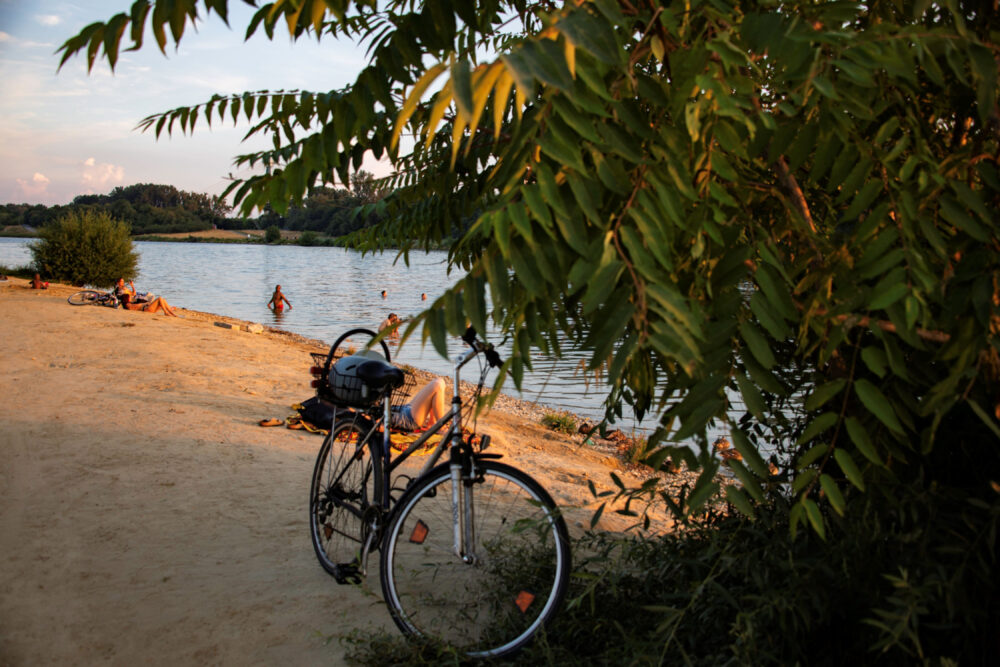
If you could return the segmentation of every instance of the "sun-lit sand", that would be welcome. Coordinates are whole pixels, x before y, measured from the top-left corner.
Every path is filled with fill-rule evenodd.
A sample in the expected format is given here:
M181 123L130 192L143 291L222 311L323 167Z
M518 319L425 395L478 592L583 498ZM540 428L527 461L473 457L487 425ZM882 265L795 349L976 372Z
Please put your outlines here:
M309 397L309 352L323 349L320 344L269 331L258 335L213 325L223 317L181 310L183 319L90 306L72 307L65 300L76 288L56 284L46 291L29 290L24 280L12 279L0 285L0 548L0 664L340 664L344 659L339 637L355 628L394 628L380 596L375 558L363 587L337 586L316 562L308 537L307 498L313 459L323 439L307 432L257 426L260 418L291 415L290 405ZM580 437L562 436L496 410L479 422L480 431L494 435L494 450L538 479L567 511L571 531L579 532L596 507L585 482L590 479L600 491L613 488L608 473L622 467L612 455L579 446ZM623 528L619 517L605 515L606 528Z

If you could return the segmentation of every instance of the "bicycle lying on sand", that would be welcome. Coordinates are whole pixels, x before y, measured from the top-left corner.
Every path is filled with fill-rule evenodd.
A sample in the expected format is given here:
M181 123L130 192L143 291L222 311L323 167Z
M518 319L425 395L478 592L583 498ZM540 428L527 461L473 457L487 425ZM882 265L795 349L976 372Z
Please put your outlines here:
M78 306L83 305L100 305L115 308L119 307L119 302L114 293L104 292L93 290L83 290L70 295L67 300L70 304Z
M369 348L351 356L340 347L355 336L375 338L375 332L359 328L343 334L325 355L313 355L318 363L311 370L319 397L335 405L333 424L319 452L312 477L309 512L312 543L321 565L340 583L357 583L366 575L369 553L380 551L380 584L393 620L405 634L448 644L471 657L499 657L521 649L555 614L566 592L571 560L567 527L551 496L526 473L498 461L500 454L487 453L489 436L464 436L462 400L459 393L461 368L475 358L481 359L477 398L490 369L502 363L492 347L477 340L471 327L462 338L470 348L455 359L453 399L448 413L393 458L389 424L393 404L401 405L413 383L405 381L403 370L392 366L388 347L381 341L382 356ZM397 473L400 465L439 432L443 432L416 478ZM448 461L436 466L446 449Z

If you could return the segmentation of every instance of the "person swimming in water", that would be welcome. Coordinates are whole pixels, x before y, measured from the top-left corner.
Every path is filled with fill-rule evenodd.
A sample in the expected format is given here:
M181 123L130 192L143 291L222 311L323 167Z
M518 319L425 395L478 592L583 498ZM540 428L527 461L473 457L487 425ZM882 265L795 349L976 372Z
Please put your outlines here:
M281 291L281 287L279 283L276 287L271 299L268 303L268 307L276 312L280 312L284 309L284 305L287 304L290 311L292 309L292 305Z
M390 339L398 339L399 335L398 329L398 325L401 321L399 317L394 313L389 313L386 319L381 322L378 328L378 332L380 333L387 329L392 329L387 336Z

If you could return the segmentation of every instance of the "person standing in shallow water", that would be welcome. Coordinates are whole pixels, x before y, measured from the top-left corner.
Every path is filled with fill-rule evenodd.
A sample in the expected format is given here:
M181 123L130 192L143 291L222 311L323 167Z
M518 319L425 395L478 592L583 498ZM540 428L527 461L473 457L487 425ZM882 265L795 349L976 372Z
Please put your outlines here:
M268 308L276 312L282 312L286 303L290 311L292 308L292 304L290 303L282 292L280 284L275 286L275 290L268 304Z

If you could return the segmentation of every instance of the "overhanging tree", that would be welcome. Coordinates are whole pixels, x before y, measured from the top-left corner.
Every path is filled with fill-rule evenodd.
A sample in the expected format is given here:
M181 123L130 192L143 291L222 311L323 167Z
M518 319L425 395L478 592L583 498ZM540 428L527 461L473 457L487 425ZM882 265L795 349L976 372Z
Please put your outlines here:
M736 395L759 423L781 426L790 394L805 400L800 445L814 445L795 466L800 515L822 533L824 522L813 501L821 488L838 511L844 481L862 489L865 477L927 455L940 445L940 424L956 410L973 417L990 439L997 438L998 198L997 22L990 2L875 2L864 4L793 2L594 2L283 0L262 5L246 31L357 39L368 46L370 63L345 90L260 92L222 97L147 118L140 126L158 134L242 117L273 138L273 149L238 157L238 164L270 168L230 188L244 212L270 203L279 213L337 175L345 183L367 150L394 163L387 220L365 237L368 247L424 248L456 231L461 220L478 212L477 222L453 245L449 261L466 277L417 320L438 349L469 320L483 329L489 318L516 342L505 369L518 384L534 350L558 353L561 335L591 351L591 368L607 368L612 413L622 400L660 417L659 442L704 436L706 423L729 415ZM161 51L204 11L228 17L225 0L137 1L129 12L89 26L62 46L62 62L84 50L91 68L102 54L113 68L125 36L139 49L148 22ZM736 444L748 466L735 466L749 496L756 497L768 471L745 430L734 428ZM715 465L703 447L700 462L707 472L691 503L705 497ZM803 384L789 387L781 375L792 367ZM746 495L733 491L736 506L749 510ZM415 136L412 148L400 150L403 135Z
M903 496L934 492L942 503L973 501L989 508L972 517L957 509L970 543L996 519L1000 435L1000 306L998 48L999 21L992 1L807 2L582 0L563 3L489 0L361 1L282 0L261 6L247 31L358 40L368 46L369 64L346 90L270 92L223 96L145 119L141 126L158 134L241 117L273 140L273 148L237 158L264 173L234 184L230 192L245 211L270 203L279 213L320 184L347 180L367 150L393 163L384 221L361 237L365 248L425 249L457 233L448 259L463 278L414 323L442 351L446 334L491 321L515 343L503 372L519 384L534 351L557 354L566 340L591 352L590 367L607 371L610 416L625 402L659 420L647 460L656 465L671 454L704 471L680 512L696 511L714 491L718 465L706 445L706 426L727 419L744 462L732 463L743 488L726 489L728 500L749 516L774 493L790 502L790 528L808 524L822 538L856 507L892 513ZM89 26L62 46L63 62L79 51L114 66L124 37L139 49L147 23L162 51L204 10L227 18L225 0L138 1L128 13ZM776 482L762 452L779 454ZM677 446L694 438L701 447Z

